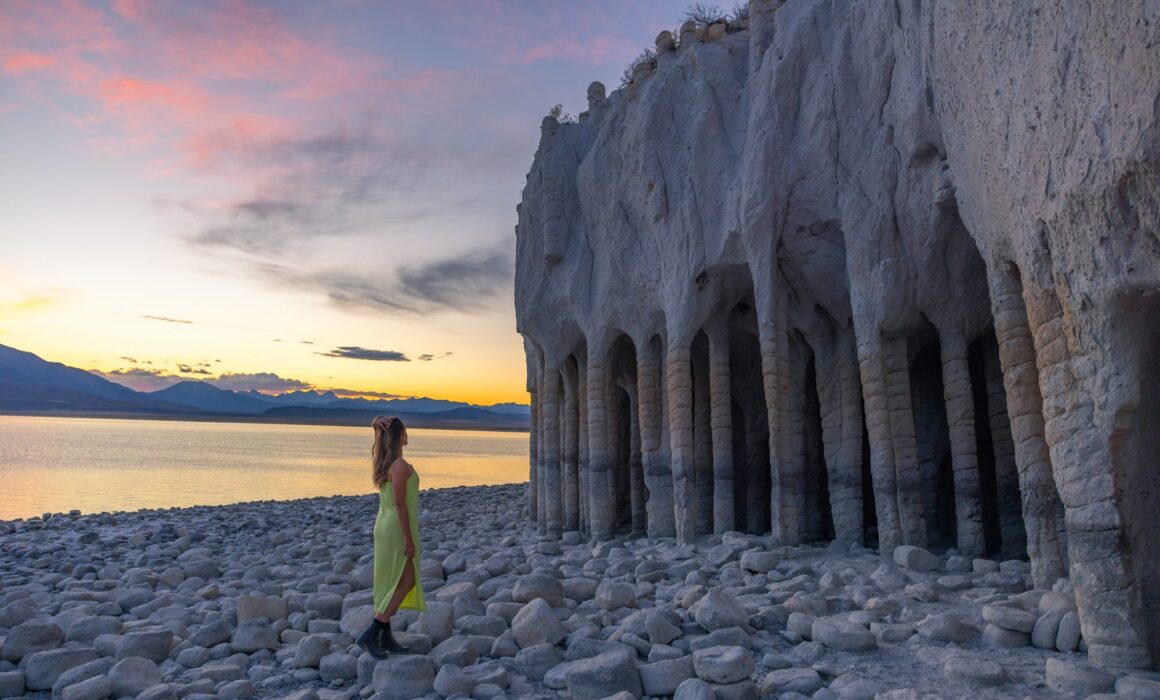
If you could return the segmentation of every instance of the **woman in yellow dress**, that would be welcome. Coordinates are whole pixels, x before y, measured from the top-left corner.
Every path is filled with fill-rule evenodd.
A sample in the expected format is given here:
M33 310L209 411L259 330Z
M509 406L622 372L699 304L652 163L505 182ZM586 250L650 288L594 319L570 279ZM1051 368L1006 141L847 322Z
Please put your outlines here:
M402 448L408 441L405 427L399 418L378 416L372 423L375 435L372 455L374 484L379 489L380 503L374 527L373 600L375 615L370 625L360 636L357 643L375 658L384 658L388 652L409 653L391 634L390 619L399 608L423 611L427 608L424 592L419 583L418 485L419 478L413 467L402 456Z

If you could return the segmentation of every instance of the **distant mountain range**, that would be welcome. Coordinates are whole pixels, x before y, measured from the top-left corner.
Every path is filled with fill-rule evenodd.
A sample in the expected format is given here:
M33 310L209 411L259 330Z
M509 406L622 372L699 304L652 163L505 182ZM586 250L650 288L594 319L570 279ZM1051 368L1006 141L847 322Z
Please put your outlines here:
M0 344L0 413L98 415L203 420L236 420L274 422L367 425L376 414L398 415L411 427L512 430L528 430L530 423L530 408L525 404L505 403L483 406L431 398L385 399L340 398L332 392L302 391L270 396L254 391L238 392L222 389L203 381L184 381L154 392L138 392L83 370L44 360L33 354Z

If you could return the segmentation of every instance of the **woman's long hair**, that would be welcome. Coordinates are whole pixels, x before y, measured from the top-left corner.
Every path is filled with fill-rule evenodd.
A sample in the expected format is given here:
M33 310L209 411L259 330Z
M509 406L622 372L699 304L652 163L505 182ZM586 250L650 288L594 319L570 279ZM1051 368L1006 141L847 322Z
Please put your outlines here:
M372 477L375 487L379 488L388 481L388 470L390 466L401 454L401 439L405 426L399 417L391 417L377 416L372 423L375 436L372 451L373 473Z

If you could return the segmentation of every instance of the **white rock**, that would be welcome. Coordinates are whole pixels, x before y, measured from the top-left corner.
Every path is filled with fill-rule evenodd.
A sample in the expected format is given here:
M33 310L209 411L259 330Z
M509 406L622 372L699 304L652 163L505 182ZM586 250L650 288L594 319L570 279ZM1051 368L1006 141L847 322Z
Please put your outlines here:
M911 545L902 545L895 548L893 555L894 562L900 566L915 571L926 572L936 570L941 563L939 557L922 548Z
M155 662L142 657L128 657L116 663L109 671L108 675L114 696L137 696L147 688L162 682L162 672Z
M1082 697L1112 690L1116 680L1115 676L1102 670L1084 664L1067 661L1057 658L1049 657L1046 661L1046 685L1057 692L1069 695L1078 695Z
M522 649L538 644L556 644L566 637L567 632L546 601L542 598L536 597L526 604L515 617L512 623L512 631L516 641Z
M595 593L595 601L598 606L606 610L613 610L635 606L636 598L633 587L626 583L617 581L603 581L597 587Z
M1061 619L1055 643L1056 649L1062 652L1075 652L1078 648L1081 636L1081 629L1078 614L1073 611L1067 611Z
M696 675L703 680L712 683L733 683L748 677L754 671L754 663L752 655L746 648L735 646L713 646L693 652L693 665Z
M566 673L567 690L575 700L599 700L620 691L627 691L639 697L641 691L640 679L633 656L629 651L609 651L593 657L571 662Z
M767 573L775 569L779 561L778 553L767 551L751 551L743 553L740 560L740 568L757 573Z
M815 670L808 668L787 668L773 671L765 675L761 683L761 693L765 696L783 693L795 692L804 695L811 695L823 686L823 681Z
M732 627L747 627L749 617L745 610L738 604L733 596L721 588L713 588L692 607L693 617L699 625L708 631L712 631Z
M874 635L864 626L833 617L817 618L811 626L811 639L824 644L827 648L843 651L865 651L877 648L877 641Z
M374 668L372 684L377 694L385 700L410 700L425 695L433 690L436 671L434 662L425 656L409 655L408 656L390 657L377 663Z
M673 695L684 681L694 677L695 670L692 656L681 656L676 658L641 664L638 667L643 693L649 696L664 696Z

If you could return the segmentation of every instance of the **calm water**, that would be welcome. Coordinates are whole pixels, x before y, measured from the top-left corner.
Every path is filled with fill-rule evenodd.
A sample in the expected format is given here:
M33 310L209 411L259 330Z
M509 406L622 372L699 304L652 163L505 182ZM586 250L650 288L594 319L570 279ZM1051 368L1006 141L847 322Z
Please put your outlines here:
M146 508L224 504L244 501L374 493L370 481L371 431L369 427L315 426L44 417L0 416L0 520L78 509L85 513ZM528 433L467 431L410 428L406 455L421 477L421 488L520 482L528 478Z

